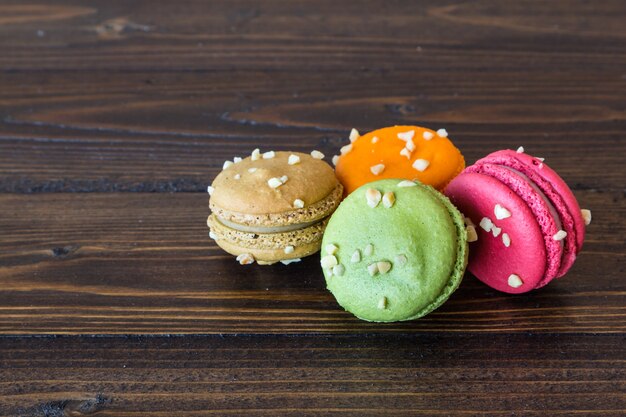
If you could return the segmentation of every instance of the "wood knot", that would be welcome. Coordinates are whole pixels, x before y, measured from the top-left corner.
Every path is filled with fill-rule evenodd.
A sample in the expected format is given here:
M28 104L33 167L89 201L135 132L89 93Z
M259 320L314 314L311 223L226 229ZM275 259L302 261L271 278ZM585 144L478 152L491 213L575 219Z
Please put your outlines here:
M76 251L79 247L80 246L71 245L67 245L69 246L56 247L52 248L51 251L52 256L61 258L67 256Z
M123 17L121 18L116 18L105 21L95 27L94 29L100 39L120 39L125 37L128 33L135 32L148 32L152 30L152 26L135 23Z
M44 416L49 417L76 417L95 414L103 409L113 401L111 399L101 394L98 394L94 396L96 397L79 400L62 400L49 402L41 405L40 409Z

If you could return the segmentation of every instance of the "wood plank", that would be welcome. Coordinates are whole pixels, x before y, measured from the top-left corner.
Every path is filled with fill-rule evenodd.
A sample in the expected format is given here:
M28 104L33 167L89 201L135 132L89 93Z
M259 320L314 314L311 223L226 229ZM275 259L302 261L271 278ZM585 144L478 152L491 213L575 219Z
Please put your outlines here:
M463 335L417 333L406 337L384 336L373 338L339 337L250 337L56 338L0 338L0 410L0 414L25 416L58 415L140 416L190 415L381 416L426 416L475 415L505 416L521 413L525 416L620 416L626 411L626 370L622 335Z
M420 124L446 127L470 163L494 149L524 147L545 158L577 189L620 189L626 179L620 155L626 152L626 142L621 140L626 123L623 101L626 33L619 17L623 2L612 0L590 6L576 2L576 10L586 16L584 26L563 5L520 2L514 6L484 1L471 3L439 2L368 2L368 18L351 2L318 1L315 8L283 2L218 1L179 7L170 3L93 1L31 6L19 1L3 2L0 11L4 23L0 29L0 192L85 191L202 191L227 158L248 153L259 145L276 149L310 150L317 148L329 155L337 152L352 126L364 131L391 124Z
M70 416L275 415L296 416L622 416L626 414L625 290L626 174L624 168L626 30L624 1L415 1L335 1L227 0L174 2L161 0L97 0L41 1L2 0L0 8L0 416ZM383 325L362 322L343 312L326 290L315 256L292 266L241 267L208 240L206 187L226 159L248 153L255 147L336 153L352 127L366 131L393 123L446 127L470 163L494 149L524 147L556 168L594 216L582 254L567 276L534 293L512 296L496 293L467 274L462 286L441 309L416 322Z
M624 39L623 4L618 0L611 0L592 5L576 2L573 14L571 1L544 4L523 0L512 6L490 1L464 3L447 0L435 4L424 1L389 3L383 0L369 1L366 14L358 2L318 1L314 7L301 2L268 1L264 2L219 0L210 3L190 2L186 8L170 2L142 0L134 2L95 0L66 2L62 4L23 5L19 0L3 1L0 46L6 49L0 63L14 70L114 69L181 70L204 68L224 70L262 68L272 71L278 68L324 70L364 66L375 60L381 68L394 69L403 64L413 69L420 61L418 53L437 47L448 51L437 60L438 68L447 69L457 56L475 57L476 49L506 52L508 60L501 62L501 69L539 68L543 62L561 69L572 69L553 57L555 53L568 53L581 70L590 62L587 50L599 56L613 55L609 67L618 71L625 57L620 54ZM461 68L481 70L486 68L483 60L465 59ZM524 54L528 47L544 53L539 61L529 63ZM380 57L397 56L400 51L408 60L386 61ZM584 13L584 24L578 17ZM159 48L148 48L158 43Z
M468 274L461 287L441 309L415 322L381 325L359 321L340 309L326 289L316 256L298 264L242 267L209 240L205 221L208 211L206 193L145 193L0 195L3 215L0 221L0 334L213 334L442 332L496 333L500 332L603 333L623 333L625 326L626 285L623 279L626 203L624 194L580 190L578 197L585 206L592 208L595 220L588 229L589 239L575 266L565 277L534 293L516 296L500 294L486 287Z

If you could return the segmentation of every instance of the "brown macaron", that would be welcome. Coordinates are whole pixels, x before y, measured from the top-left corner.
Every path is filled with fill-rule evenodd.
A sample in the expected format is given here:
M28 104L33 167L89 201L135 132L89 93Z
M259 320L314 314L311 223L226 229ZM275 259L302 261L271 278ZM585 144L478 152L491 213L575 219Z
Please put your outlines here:
M208 190L211 196L209 205L212 212L207 221L211 236L222 249L235 256L241 264L249 264L255 261L261 264L272 264L280 261L286 264L317 252L320 248L322 237L328 218L334 211L341 201L343 188L336 178L333 170L326 162L322 161L323 155L317 151L307 154L296 152L269 152L261 153L256 148L250 156L244 159L235 158L234 162L226 161L222 172L217 176Z

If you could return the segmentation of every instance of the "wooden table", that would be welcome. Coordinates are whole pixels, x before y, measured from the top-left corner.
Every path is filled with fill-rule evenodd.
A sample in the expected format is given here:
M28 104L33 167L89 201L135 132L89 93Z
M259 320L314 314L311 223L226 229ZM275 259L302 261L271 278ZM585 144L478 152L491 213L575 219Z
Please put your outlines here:
M626 4L623 0L526 2L320 1L49 1L1 0L0 11L0 416L194 416L199 415L384 416L617 416L626 413L625 281L626 185ZM468 273L460 288L443 307L419 321L379 325L360 321L340 309L326 289L316 256L291 266L241 267L208 239L206 187L227 159L255 149L337 152L353 126L363 132L394 123L445 127L470 163L494 150L521 146L543 158L569 182L582 206L594 212L584 250L568 275L540 291L515 297L492 291Z

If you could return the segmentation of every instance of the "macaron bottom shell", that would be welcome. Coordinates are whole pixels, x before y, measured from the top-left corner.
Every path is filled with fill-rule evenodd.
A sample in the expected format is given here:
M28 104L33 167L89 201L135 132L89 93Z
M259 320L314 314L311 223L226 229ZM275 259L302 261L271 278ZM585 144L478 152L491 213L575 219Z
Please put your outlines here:
M213 214L206 220L217 245L230 254L235 256L250 254L259 265L269 265L282 261L297 259L312 255L319 251L323 234L328 218L308 227L283 233L255 233L236 230L224 225Z
M342 307L362 320L377 322L390 322L416 319L431 312L445 302L458 286L462 278L467 260L466 232L461 215L444 196L429 187L419 184L412 187L397 187L401 180L392 179L373 182L358 188L340 205L327 226L322 245L322 257L327 245L336 245L338 249L334 255L345 271L340 276L328 269L324 270L327 286ZM394 205L388 209L381 203L373 209L366 204L366 190L374 188L384 194L392 191L396 197ZM378 262L389 262L390 268L387 272L370 275L367 267ZM358 251L359 261L353 262L354 253ZM372 253L368 254L368 245L372 245Z

